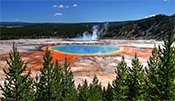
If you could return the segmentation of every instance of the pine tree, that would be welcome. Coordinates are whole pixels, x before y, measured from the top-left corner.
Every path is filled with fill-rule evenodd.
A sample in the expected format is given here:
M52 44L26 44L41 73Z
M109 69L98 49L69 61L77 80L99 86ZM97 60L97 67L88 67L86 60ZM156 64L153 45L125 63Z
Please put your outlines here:
M160 60L158 67L158 73L157 71L158 77L158 84L156 85L158 88L159 97L162 101L162 99L167 100L175 100L175 47L171 47L174 41L175 41L173 37L173 31L171 27L170 30L168 34L167 40L164 41L164 47L162 50L159 45L158 56Z
M9 71L3 70L6 75L5 81L4 82L4 86L3 88L0 84L0 87L3 92L2 94L3 94L5 98L1 100L16 100L14 101L23 100L32 100L32 94L31 92L33 91L32 86L32 79L30 77L31 72L30 70L27 74L23 74L24 70L25 72L27 67L28 66L24 65L24 63L21 58L18 51L17 50L17 49L14 44L13 42L13 47L12 52L9 53L9 56L10 60L6 60L9 67L8 70Z
M70 69L69 65L71 64L67 62L69 61L67 60L69 59L65 58L64 68L63 69L62 78L61 85L63 86L62 91L62 98L61 96L62 99L60 100L67 100L65 101L73 100L77 100L77 91L76 91L73 78L73 74L71 70Z
M95 76L97 75L95 75L91 84L90 83L89 93L88 100L90 101L94 100L92 101L97 100L103 100L103 95L102 97L103 93L102 90L101 83L99 83L98 78Z
M49 49L47 49L45 54L43 58L44 59L43 68L39 70L41 71L40 79L39 80L37 76L36 78L37 82L38 80L38 83L36 83L36 90L37 88L35 98L37 100L61 100L61 96L62 96L61 92L62 86L60 86L62 77L61 76L62 74L61 67L58 63L58 61L56 61L55 67L53 67L54 63L51 63L52 59L52 57L50 55L50 51L47 50Z
M120 63L118 64L117 69L116 71L115 69L115 73L117 74L115 81L114 79L112 86L113 84L113 88L114 98L117 100L125 100L125 99L127 96L127 90L128 88L126 80L128 74L127 73L128 70L127 65L124 59L124 56L122 56L122 59Z
M63 77L62 74L63 74L62 70L61 65L59 65L57 60L56 59L56 63L54 68L52 72L52 76L53 74L52 78L54 82L54 87L52 87L52 90L54 95L52 96L55 96L54 100L61 100L62 93L63 89L62 90L63 86L62 84L61 86L61 81Z
M156 47L152 50L152 55L147 62L148 64L148 69L146 68L147 75L148 79L148 82L146 82L148 86L147 93L148 91L148 95L147 99L150 100L159 100L160 97L158 96L160 96L158 90L158 83L159 85L158 80L158 68L160 61L158 55L158 51Z
M128 97L125 99L130 100L144 100L147 94L146 93L146 88L145 90L146 86L145 82L146 80L145 73L143 67L144 66L140 63L138 58L136 54L135 57L132 61L132 67L129 67L129 69L128 74L129 74L127 78L127 81L125 81L129 84L127 84L129 88L128 89L127 94L128 92Z

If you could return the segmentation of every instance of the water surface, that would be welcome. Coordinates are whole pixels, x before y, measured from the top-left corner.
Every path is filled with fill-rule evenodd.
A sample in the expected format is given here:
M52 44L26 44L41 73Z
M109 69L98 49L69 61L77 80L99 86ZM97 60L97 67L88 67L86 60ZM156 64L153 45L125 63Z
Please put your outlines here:
M120 48L118 47L102 46L98 46L88 45L63 45L59 46L51 47L50 49L65 53L80 54L102 54L115 52L120 50Z

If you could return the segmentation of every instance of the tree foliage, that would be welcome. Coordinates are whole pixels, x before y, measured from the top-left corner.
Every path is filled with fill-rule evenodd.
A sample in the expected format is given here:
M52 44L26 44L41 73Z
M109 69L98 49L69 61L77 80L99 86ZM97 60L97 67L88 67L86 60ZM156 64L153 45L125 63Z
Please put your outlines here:
M128 69L127 65L124 59L124 56L122 56L122 60L121 61L118 65L115 71L116 75L117 74L116 78L113 82L113 88L114 98L117 100L122 100L126 99L127 95L127 91L128 87L127 82L127 77L128 73L127 75Z
M160 61L158 56L158 52L157 48L154 48L152 51L152 55L149 59L147 63L148 63L148 68L146 68L147 78L148 76L148 81L146 82L148 86L148 90L147 90L149 97L148 99L154 100L158 100L159 99L158 86L158 68Z
M2 95L3 94L5 98L1 100L13 100L17 101L22 100L31 100L33 94L31 93L33 89L32 88L32 79L30 77L31 72L30 70L27 74L23 74L26 70L27 67L22 60L17 49L14 44L13 42L13 45L12 52L9 53L9 56L10 60L6 60L9 67L7 71L5 70L3 70L6 75L6 77L4 82L4 86L3 88L0 84L1 90L3 91Z
M89 96L89 87L87 81L88 80L85 80L83 85L81 86L79 83L78 88L78 97L79 99L77 100L83 101L87 100Z
M174 100L175 96L175 50L174 46L172 47L171 47L174 41L175 41L173 37L173 31L174 30L170 29L169 34L167 38L168 39L164 41L164 47L162 50L159 45L159 47L158 56L160 60L158 67L158 83L160 83L156 86L158 86L158 91L160 96L158 97L161 99L170 100Z
M52 59L52 57L50 55L50 51L47 50L49 49L47 49L45 54L43 58L44 60L43 67L44 68L40 69L41 74L38 79L38 75L36 80L37 82L38 80L38 84L36 81L36 86L37 91L36 89L35 99L38 100L61 100L61 95L62 97L61 90L63 86L60 85L62 77L60 76L62 76L61 67L58 63L58 62L57 60L54 68L54 63L51 63Z
M88 99L89 101L96 100L103 100L103 96L101 95L103 95L102 90L101 83L99 83L99 81L97 77L95 76L97 75L95 75L91 84L90 85L89 90L89 94Z
M73 74L72 73L70 70L69 65L69 63L67 63L67 58L65 59L64 68L63 68L58 64L58 60L57 62L56 60L55 67L53 67L54 63L51 63L52 59L52 57L50 55L50 51L46 50L46 55L45 53L43 60L44 58L43 68L39 70L41 71L40 79L38 79L38 76L36 80L39 80L38 84L37 82L36 85L37 91L35 96L36 98L36 100L68 100L72 99L76 100L77 99L77 95L76 90L74 86Z
M75 88L73 77L73 75L72 70L71 72L69 65L71 64L69 63L68 62L67 58L65 58L65 61L63 70L61 84L63 88L62 89L62 98L61 96L62 100L68 101L69 100L77 100L77 92Z
M129 76L127 76L127 81L126 81L128 84L127 83L128 87L128 92L127 90L128 97L125 99L130 100L141 100L145 99L146 94L145 85L146 87L145 83L146 79L145 74L145 72L143 68L143 65L140 63L138 58L136 54L134 58L132 61L132 67L129 67L129 71L128 72Z
M175 98L175 50L174 45L172 48L172 45L174 41L173 35L173 31L171 28L168 34L167 40L164 41L164 46L162 50L160 47L160 45L158 49L156 48L153 49L152 54L152 58L151 56L148 62L149 69L147 69L148 79L149 80L148 87L149 87L148 91L149 95L149 99L154 100L163 100L161 99L168 100L174 100Z

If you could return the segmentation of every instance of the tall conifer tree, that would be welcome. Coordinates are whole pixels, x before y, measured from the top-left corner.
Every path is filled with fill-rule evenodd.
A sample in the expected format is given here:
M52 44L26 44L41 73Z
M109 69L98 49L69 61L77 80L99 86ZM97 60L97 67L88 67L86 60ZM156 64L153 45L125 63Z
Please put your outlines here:
M74 82L73 75L72 70L71 72L69 65L71 64L69 63L67 58L65 58L65 61L62 75L62 79L61 84L63 88L62 89L62 98L61 96L62 100L68 101L71 100L77 100L78 99L77 96L77 91L76 91Z
M9 65L9 67L7 71L5 70L3 70L6 75L6 77L4 82L4 86L3 88L0 84L0 87L3 92L2 94L3 94L5 98L1 100L13 100L17 101L22 100L32 100L32 94L31 92L33 91L32 86L32 79L30 77L31 72L30 70L27 74L23 74L24 70L25 72L27 67L28 66L24 65L24 63L21 58L18 51L17 52L17 48L16 48L14 43L13 42L13 47L12 52L9 53L9 56L10 60L6 60L8 65Z
M157 71L158 77L158 83L157 85L160 98L162 101L162 99L167 100L175 100L175 47L173 46L172 45L175 40L174 41L173 34L173 30L171 27L170 30L168 34L167 40L164 41L164 47L162 50L159 45L159 49L158 54L160 60L158 68L158 73Z
M145 72L143 68L143 65L140 63L138 58L136 54L135 57L132 61L132 67L130 67L128 72L129 76L127 77L127 81L125 81L129 84L127 84L129 88L128 89L127 94L128 92L128 97L125 99L130 100L144 100L147 94L146 95L146 91L145 87L146 89L145 80L146 82Z
M37 91L36 89L35 99L38 100L61 100L61 96L62 96L61 92L62 86L60 85L61 83L61 79L62 79L61 75L62 75L61 67L58 63L58 61L56 61L55 67L53 67L54 63L51 63L52 59L52 57L50 55L50 51L47 50L49 49L47 49L45 54L43 58L44 60L43 67L41 70L40 68L41 74L38 79L38 77L35 79L38 80L39 80L37 84L36 82L36 87Z
M126 79L127 81L127 77L128 73L127 75L128 68L126 63L124 59L124 56L122 56L122 60L121 61L118 65L115 71L116 75L117 74L116 78L113 82L113 88L114 98L117 100L125 100L125 99L127 96L127 90L128 88L127 83Z
M146 68L147 75L148 79L148 81L146 82L148 86L147 93L148 91L148 95L147 99L150 100L159 100L160 97L158 96L160 96L158 90L158 83L159 85L158 80L158 68L160 61L158 55L158 51L156 47L152 50L152 55L147 62L148 64L148 68Z

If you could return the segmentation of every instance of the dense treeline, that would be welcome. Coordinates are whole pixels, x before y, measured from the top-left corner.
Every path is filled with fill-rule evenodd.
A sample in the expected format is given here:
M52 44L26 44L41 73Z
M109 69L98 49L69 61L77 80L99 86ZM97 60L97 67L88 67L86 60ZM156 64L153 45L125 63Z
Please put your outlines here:
M123 56L121 61L116 68L116 74L117 74L116 78L112 83L112 85L108 84L108 89L102 88L101 84L95 75L92 82L89 86L86 80L85 80L83 85L79 85L77 89L75 87L73 77L73 73L71 72L67 58L65 60L63 67L59 65L57 60L55 63L51 63L52 59L50 51L46 50L46 52L43 58L44 60L43 67L44 68L40 69L41 74L35 78L35 80L30 77L31 71L24 75L23 73L27 67L23 62L16 48L13 43L13 51L9 53L10 60L7 60L7 64L9 65L8 71L4 70L6 77L4 82L4 86L0 86L0 87L3 92L4 98L0 98L3 100L17 100L15 101L22 100L66 100L64 101L73 100L91 100L89 101L96 100L175 100L175 47L172 45L175 40L173 37L173 30L171 29L167 38L164 42L164 49L158 48L153 48L152 55L148 61L148 68L144 69L143 65L139 61L137 54L132 61L132 67L128 67Z
M80 34L86 31L92 30L91 29L91 27L77 26L72 26L66 25L68 26L63 26L53 27L48 25L42 24L44 25L39 25L39 27L33 25L31 26L22 27L14 28L8 28L2 27L1 30L1 40L13 39L28 38L47 38L51 37L64 38L72 38L77 36L77 34Z

